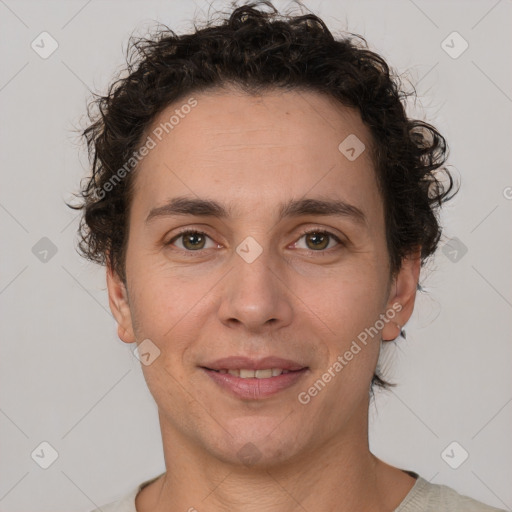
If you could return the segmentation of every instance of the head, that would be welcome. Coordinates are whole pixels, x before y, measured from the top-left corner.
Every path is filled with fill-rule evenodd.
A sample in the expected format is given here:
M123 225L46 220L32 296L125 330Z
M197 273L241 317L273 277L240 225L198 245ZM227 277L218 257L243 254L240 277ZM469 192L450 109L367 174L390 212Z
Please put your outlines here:
M376 369L381 343L395 340L412 313L420 269L435 251L441 232L437 212L454 186L445 167L446 141L432 125L408 117L404 105L407 94L384 60L355 35L335 39L321 20L312 14L286 18L265 1L269 11L253 4L235 9L225 20L182 36L164 28L151 39L134 41L127 76L114 82L105 96L97 97L91 123L84 133L90 149L93 174L81 190L80 250L87 258L106 265L110 305L119 326L119 337L128 344L149 339L160 355L142 370L168 429L228 461L251 440L265 460L304 455L324 441L362 421L372 385L388 386ZM240 399L223 392L206 372L218 359L234 355L258 359L271 356L291 359L305 370L298 384L262 400Z

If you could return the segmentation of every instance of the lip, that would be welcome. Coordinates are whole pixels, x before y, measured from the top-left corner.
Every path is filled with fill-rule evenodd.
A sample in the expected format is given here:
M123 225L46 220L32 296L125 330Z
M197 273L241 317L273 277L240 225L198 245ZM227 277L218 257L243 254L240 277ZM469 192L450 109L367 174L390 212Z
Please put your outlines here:
M225 369L229 370L240 369L244 369L259 370L273 368L278 368L290 371L297 371L307 367L295 361L290 360L277 357L267 357L260 359L253 359L242 356L232 356L230 357L223 358L201 365L201 367L212 370L218 370Z
M231 375L228 373L223 374L208 368L202 367L201 369L218 385L224 390L229 392L231 395L241 399L250 400L258 400L270 397L296 384L309 371L307 367L274 377L258 379L259 378L242 378Z

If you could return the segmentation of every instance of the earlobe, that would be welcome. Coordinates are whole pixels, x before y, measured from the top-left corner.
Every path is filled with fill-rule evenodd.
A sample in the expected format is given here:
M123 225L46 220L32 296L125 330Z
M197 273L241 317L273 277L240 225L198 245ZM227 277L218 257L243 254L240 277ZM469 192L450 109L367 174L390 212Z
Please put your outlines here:
M401 330L411 316L414 308L415 300L421 265L421 254L420 249L406 256L402 261L401 267L394 279L391 288L387 306L387 311L393 309L396 313L393 318L385 326L382 331L382 337L383 341L391 341L397 338L400 334Z
M113 271L107 263L106 276L109 300L109 305L113 315L118 325L118 335L121 340L126 343L134 343L136 340L133 330L131 314L126 286L116 272Z

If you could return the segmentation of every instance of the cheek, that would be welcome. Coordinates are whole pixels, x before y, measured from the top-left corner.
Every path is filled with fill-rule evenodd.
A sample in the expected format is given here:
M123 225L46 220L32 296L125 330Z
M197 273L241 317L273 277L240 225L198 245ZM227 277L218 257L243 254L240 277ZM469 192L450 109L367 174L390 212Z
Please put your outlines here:
M318 408L323 401L322 407L338 412L342 402L347 409L355 406L362 397L366 397L368 389L378 358L380 348L381 332L374 327L382 311L382 306L385 302L383 290L377 281L370 279L376 275L370 272L362 276L353 276L339 279L330 283L327 294L310 296L307 303L321 320L322 325L326 326L320 339L326 354L325 361L312 378L312 387L319 379L326 383L326 391L321 392L323 398L317 402Z
M333 325L329 325L333 330L345 332L351 328L364 328L374 323L386 302L386 281L383 274L377 266L367 260L361 264L353 265L348 269L342 269L314 282L315 286L301 287L301 295L310 306L313 311L319 311ZM313 281L307 282L310 286Z
M350 273L342 273L317 283L321 285L308 292L302 291L307 306L316 318L315 324L323 326L321 338L323 347L327 354L325 368L320 368L319 372L326 372L336 360L344 367L341 371L339 365L330 371L336 375L333 379L333 389L354 389L370 380L379 355L381 332L375 327L387 301L385 274L378 271L378 267L367 264L360 268L354 267Z
M160 350L166 361L171 364L182 359L184 352L199 338L198 333L204 323L198 318L209 311L210 291L214 282L213 278L189 279L183 276L179 277L163 267L158 268L153 264L151 272L132 273L131 288L132 293L131 302L132 321L137 340L150 339Z

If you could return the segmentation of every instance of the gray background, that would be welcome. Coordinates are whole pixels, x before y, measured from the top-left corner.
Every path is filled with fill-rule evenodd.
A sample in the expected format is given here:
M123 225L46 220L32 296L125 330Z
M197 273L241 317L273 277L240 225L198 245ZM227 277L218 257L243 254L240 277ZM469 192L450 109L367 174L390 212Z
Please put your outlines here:
M111 77L123 64L123 52L131 30L143 36L156 19L179 32L189 30L194 14L203 19L210 5L201 1L30 1L0 0L1 57L0 61L1 163L0 219L3 241L0 274L1 339L0 386L0 510L9 512L87 510L118 497L142 481L164 470L157 411L131 348L117 339L114 320L109 311L103 269L80 259L74 247L78 216L64 205L87 171L86 155L73 129L82 125L89 89L103 92ZM336 32L347 28L368 38L369 44L417 86L419 97L414 112L437 125L451 145L451 164L463 180L460 194L446 209L443 219L446 229L437 258L423 272L422 282L427 293L419 295L415 313L406 328L409 338L386 352L387 376L400 385L392 391L378 396L371 410L370 445L375 454L395 466L416 471L431 482L448 484L460 492L507 510L512 507L511 468L512 464L511 307L511 241L512 177L510 173L511 116L512 6L510 0L433 2L419 0L339 2L325 0L304 2ZM60 46L45 60L30 46L46 30ZM58 458L47 470L35 463L49 456L48 448L36 459L44 440L57 450ZM455 59L464 42L457 36L446 39L455 30L470 46ZM446 463L459 464L464 449L470 456L455 470ZM441 453L455 440L459 444L447 456Z

